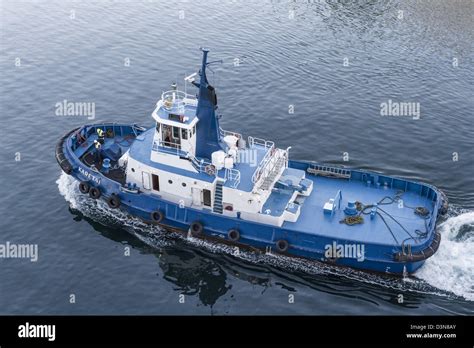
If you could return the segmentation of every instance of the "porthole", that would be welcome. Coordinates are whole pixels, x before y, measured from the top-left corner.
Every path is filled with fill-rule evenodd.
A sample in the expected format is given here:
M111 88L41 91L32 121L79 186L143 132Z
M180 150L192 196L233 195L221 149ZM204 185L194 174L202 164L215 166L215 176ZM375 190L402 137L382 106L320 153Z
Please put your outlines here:
M183 182L182 185L184 187L188 186L186 184L186 183Z
M169 181L168 179L168 183L171 184L174 182L170 179Z
M135 172L135 169L133 168L130 169L132 170L130 171Z

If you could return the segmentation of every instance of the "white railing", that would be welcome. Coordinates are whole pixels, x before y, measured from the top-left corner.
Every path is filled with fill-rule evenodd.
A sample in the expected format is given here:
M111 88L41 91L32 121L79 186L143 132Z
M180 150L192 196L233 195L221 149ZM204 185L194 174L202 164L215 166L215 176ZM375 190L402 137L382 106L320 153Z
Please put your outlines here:
M260 138L249 136L248 139L249 149L256 145L264 147L267 150L262 160L257 167L252 177L252 183L259 181L262 176L266 172L269 165L276 152L275 151L275 147L274 142L265 140Z
M286 150L276 148L272 148L267 154L269 154L269 156L266 155L257 168L252 177L252 183L254 183L254 187L260 187L263 182L267 179L274 170L279 160L283 158L285 162L283 164L285 168L288 166L288 151Z
M230 181L231 183L231 187L235 188L239 185L240 181L241 175L240 171L235 169L231 169L227 168L225 171L225 179Z
M212 176L217 176L217 171L214 165L211 164L211 163L204 160L203 159L199 160L195 157L192 155L188 153L188 158L191 162L194 168L200 173L205 173Z
M231 135L237 137L238 139L242 139L242 135L239 133L225 130L220 127L219 126L219 131L220 135L222 138L228 135Z
M260 179L264 174L264 173L268 171L268 168L270 164L275 157L276 152L274 146L271 146L267 151L262 160L257 167L253 175L252 176L252 183L255 183L260 180Z
M162 105L169 110L173 109L184 110L185 105L189 105L196 106L197 104L197 100L195 96L186 93L181 91L175 90L170 90L162 93L161 98Z
M153 141L153 145L152 150L181 156L189 159L194 168L200 173L205 173L212 176L217 176L217 171L214 165L211 163L202 159L200 161L190 153L182 150L180 144L169 142L163 141L159 141L159 143ZM240 171L239 173L238 179L240 183Z
M152 149L155 151L159 151L163 152L182 156L185 152L181 150L181 145L176 143L164 141L159 141L159 143L158 144L155 140L153 143Z
M248 143L250 148L254 146L255 145L261 146L267 148L267 149L274 148L275 145L273 141L270 141L250 136L248 138Z

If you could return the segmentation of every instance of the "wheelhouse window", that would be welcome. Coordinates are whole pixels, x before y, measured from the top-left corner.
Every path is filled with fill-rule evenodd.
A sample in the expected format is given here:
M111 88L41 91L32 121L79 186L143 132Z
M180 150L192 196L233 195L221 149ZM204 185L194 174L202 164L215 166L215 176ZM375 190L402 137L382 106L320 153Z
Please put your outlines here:
M182 123L184 120L184 115L172 114L171 112L168 117L169 120L171 120L175 121L180 122Z
M188 130L183 128L182 130L181 128L181 139L185 139L184 140L188 139Z
M162 146L168 147L179 148L180 148L181 144L180 130L181 128L179 127L163 124L161 134L162 132Z
M173 127L173 138L177 139L181 138L179 136L179 132L180 128L178 127Z

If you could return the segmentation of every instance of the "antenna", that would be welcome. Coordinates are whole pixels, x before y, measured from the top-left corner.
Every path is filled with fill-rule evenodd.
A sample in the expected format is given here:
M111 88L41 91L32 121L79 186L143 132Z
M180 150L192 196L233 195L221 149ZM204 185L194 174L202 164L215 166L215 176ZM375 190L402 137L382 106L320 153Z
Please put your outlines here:
M212 64L219 63L223 64L223 60L221 59L222 60L217 60L210 62L207 63L207 67L208 66Z
M215 73L215 71L208 66L213 65L217 63L223 64L223 60L216 60L211 62L210 62L206 64L206 66L214 75Z
M195 77L197 76L197 72L196 72L188 76L186 76L184 77L185 85L185 91L184 91L187 96L187 84L188 82L191 83L195 81Z
M197 74L196 72L190 75L185 77L184 80L187 82L192 82L194 81Z

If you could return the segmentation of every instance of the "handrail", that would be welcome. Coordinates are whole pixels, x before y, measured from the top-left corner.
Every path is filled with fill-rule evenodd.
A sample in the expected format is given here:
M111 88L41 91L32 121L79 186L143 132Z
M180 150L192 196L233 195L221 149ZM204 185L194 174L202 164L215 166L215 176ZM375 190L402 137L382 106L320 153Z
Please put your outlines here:
M174 155L183 156L187 156L187 153L181 149L181 145L176 143L168 142L160 140L158 144L154 141L152 146L152 150L155 151L162 152Z
M205 173L209 175L217 176L217 170L213 170L213 175L211 171L206 171L207 166L213 166L211 162L206 161L203 159L199 160L191 154L189 153L188 152L187 156L194 168L200 173Z
M172 143L174 142L160 140L159 145L160 143L160 146L168 147L173 148L181 149L181 144L177 143Z
M187 105L195 105L197 100L195 96L181 91L175 90L170 90L162 93L161 98L162 105L168 110L174 108L182 109Z
M160 140L158 144L154 141L153 144L153 150L158 151L159 151L159 147L163 147L172 149L181 150L181 145L179 144L166 141Z
M207 166L212 166L212 163L208 162L203 159L199 160L190 153L186 152L181 149L181 145L174 143L160 140L159 143L153 142L153 147L151 148L155 151L160 151L177 155L185 157L189 159L194 168L200 173L205 173L209 175L217 176L217 171L213 169L214 175L209 170L205 170Z
M271 160L274 156L276 152L275 150L274 152L274 148L270 148L266 153L263 158L262 160L257 167L253 175L252 176L252 183L256 183L260 178L265 168L269 164Z
M338 191L334 199L334 202L338 201L337 202L337 209L340 209L341 202L342 198L342 194L341 190L338 190Z
M285 158L285 168L288 162L287 159L287 152L288 151L276 148L271 150L265 155L264 159L257 168L252 177L252 183L254 183L254 187L259 187L260 185L273 171L278 162L281 158ZM267 157L267 154L271 155Z
M239 185L241 176L241 174L239 170L231 168L226 168L225 173L225 179L230 181L232 182L231 187L235 188Z
M266 166L270 163L275 153L275 147L274 142L251 136L248 137L249 148L251 148L255 145L266 147L267 151L262 160L257 167L257 168L252 176L252 183L259 181L264 171Z
M268 149L273 148L275 145L273 141L268 141L264 139L253 137L254 136L249 136L248 139L249 147L254 147L252 146L257 145L262 146Z
M242 134L235 132L225 130L220 127L219 126L219 131L220 135L222 138L228 135L232 135L238 138L239 139L243 139Z
M138 124L134 124L132 125L132 129L134 132L135 136L138 136L137 131L143 132L147 129L141 126L136 125Z

